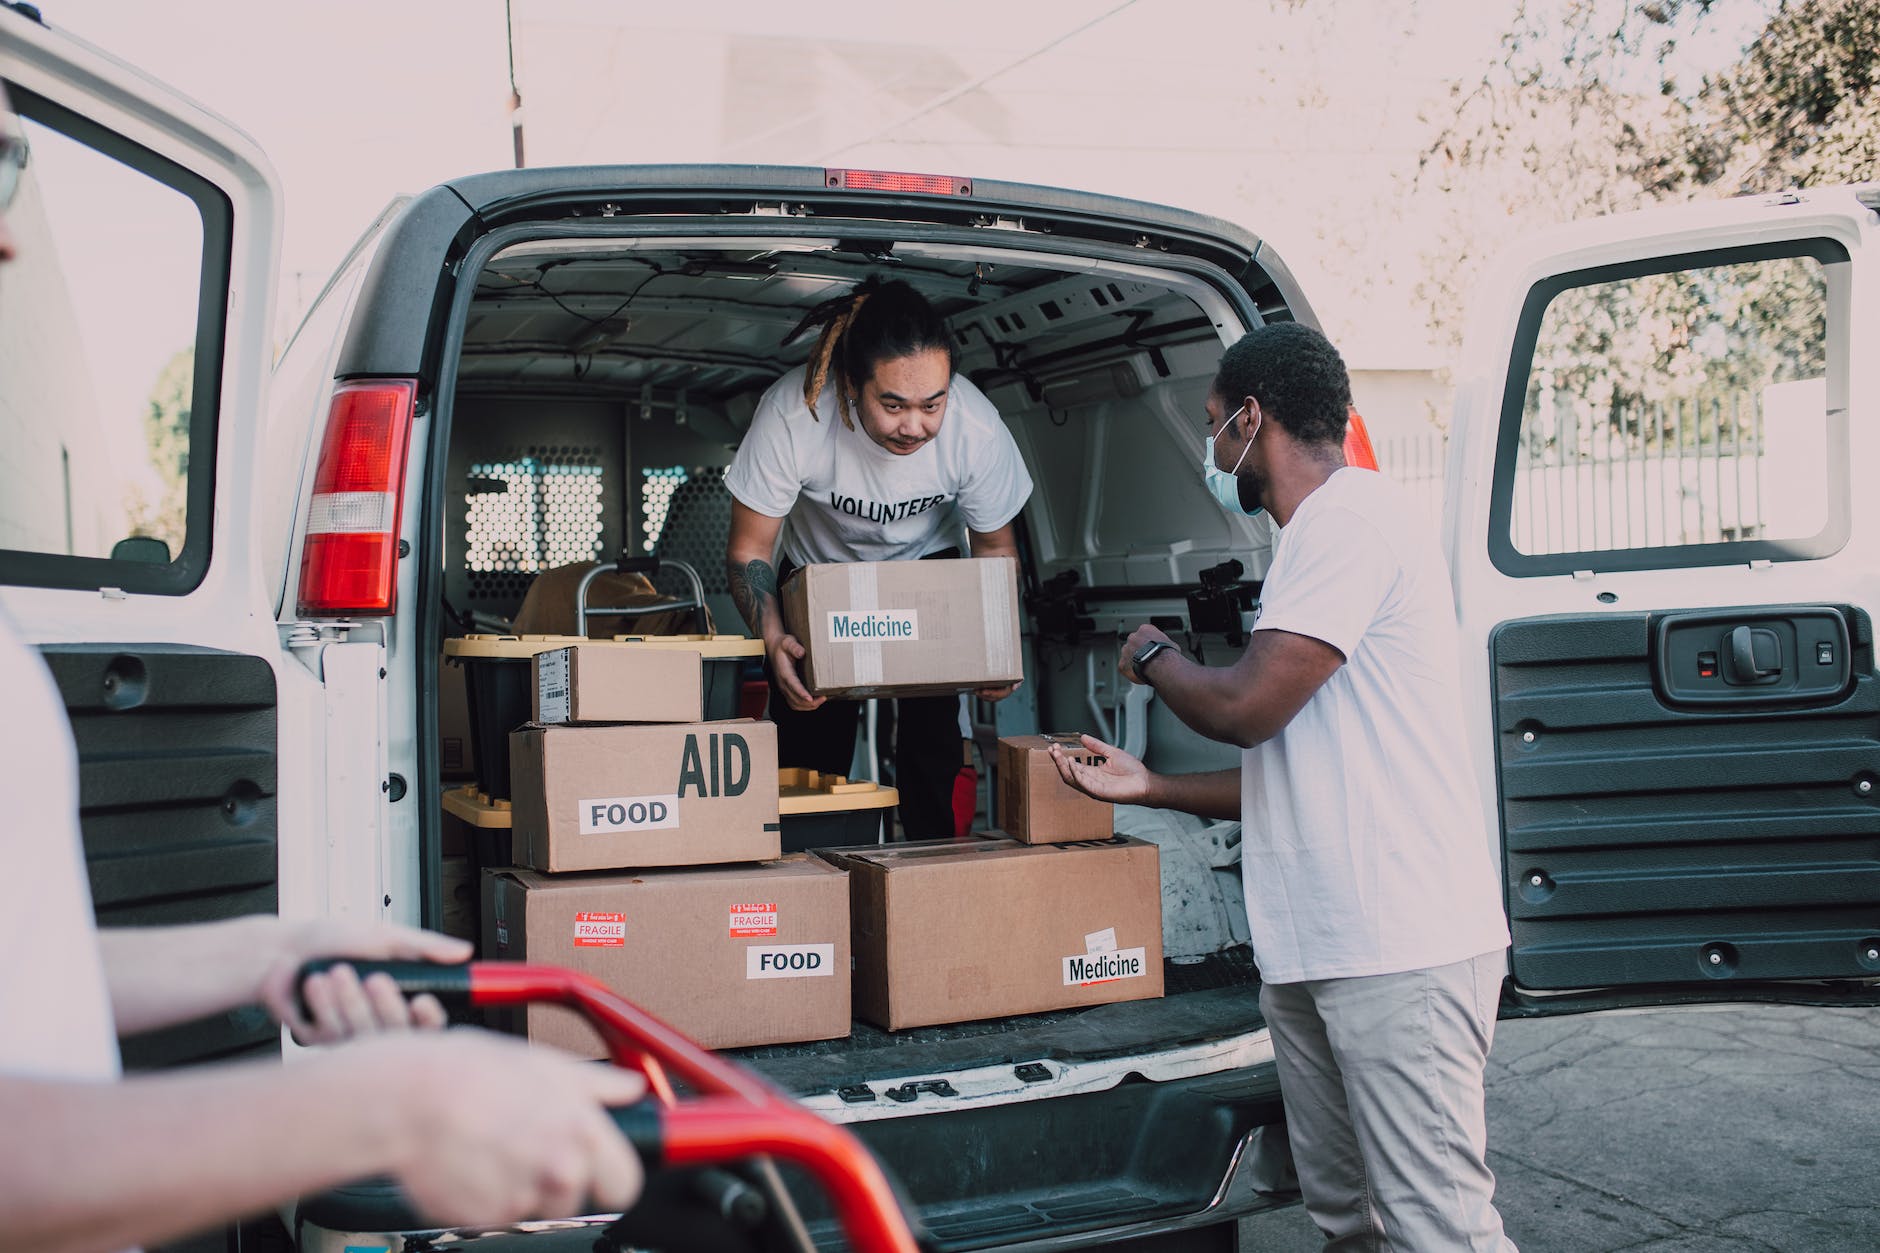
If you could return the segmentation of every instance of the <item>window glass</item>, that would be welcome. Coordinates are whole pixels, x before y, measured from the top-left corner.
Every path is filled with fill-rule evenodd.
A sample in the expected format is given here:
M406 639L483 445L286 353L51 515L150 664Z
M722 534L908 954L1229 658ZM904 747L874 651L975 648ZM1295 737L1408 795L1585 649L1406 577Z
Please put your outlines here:
M0 271L0 540L6 581L187 591L198 580L206 545L213 414L214 380L199 377L206 234L202 200L220 197L187 172L18 92L19 115L0 115L30 146L22 182L6 214L18 255ZM219 353L219 308L208 312Z
M1776 256L1569 287L1553 296L1540 320L1513 456L1502 458L1507 540L1520 557L1633 552L1632 566L1684 565L1689 554L1635 555L1644 550L1814 540L1831 530L1838 462L1829 453L1829 282L1827 268L1813 256Z

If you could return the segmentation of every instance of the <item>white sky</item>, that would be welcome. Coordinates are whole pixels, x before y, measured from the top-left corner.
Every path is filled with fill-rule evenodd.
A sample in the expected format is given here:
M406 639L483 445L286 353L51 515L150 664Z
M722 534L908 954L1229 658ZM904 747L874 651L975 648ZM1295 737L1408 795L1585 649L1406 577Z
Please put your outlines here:
M1411 295L1418 273L1401 184L1452 81L1477 79L1494 53L1514 0L1130 0L963 0L900 6L872 0L711 0L678 5L640 0L516 0L516 53L530 164L729 160L923 169L1114 192L1229 216L1277 244L1335 337L1351 342L1354 365L1433 365ZM285 4L238 0L39 0L49 23L74 32L182 90L252 134L275 163L285 190L280 333L391 195L510 163L509 89L502 0L338 0ZM1765 3L1719 6L1747 26L1724 27L1683 50L1697 65L1726 62Z

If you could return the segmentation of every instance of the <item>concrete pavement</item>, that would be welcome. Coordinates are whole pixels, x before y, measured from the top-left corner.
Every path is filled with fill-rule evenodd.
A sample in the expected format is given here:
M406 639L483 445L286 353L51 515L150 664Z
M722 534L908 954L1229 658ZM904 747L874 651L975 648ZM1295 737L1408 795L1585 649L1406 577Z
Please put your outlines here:
M1525 1253L1619 1250L1644 1253L1874 1253L1880 1240L1880 1011L1741 1006L1654 1011L1500 1024L1488 1075L1490 1158L1499 1180L1498 1200L1509 1235ZM1245 1253L1305 1253L1321 1245L1302 1208L1296 1207L1247 1220L1241 1227Z

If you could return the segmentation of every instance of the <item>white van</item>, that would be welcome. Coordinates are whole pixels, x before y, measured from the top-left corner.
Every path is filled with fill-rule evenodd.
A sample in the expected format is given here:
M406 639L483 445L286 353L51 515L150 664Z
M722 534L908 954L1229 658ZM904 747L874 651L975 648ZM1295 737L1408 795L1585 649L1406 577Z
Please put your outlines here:
M264 157L242 133L124 65L0 3L0 68L34 149L14 220L26 253L0 286L0 603L50 660L78 732L87 852L100 916L118 922L197 919L255 910L441 922L440 646L463 622L509 622L534 570L617 554L690 559L721 621L734 621L720 570L728 505L721 478L762 389L803 355L778 344L807 307L873 273L907 279L949 315L965 370L1000 407L1038 484L1021 522L1027 682L1013 700L979 709L982 736L1086 726L1125 739L1161 771L1221 768L1237 760L1113 677L1118 632L1154 619L1226 662L1271 550L1266 526L1222 513L1201 482L1202 401L1221 348L1253 325L1314 315L1281 258L1238 226L1160 206L968 178L765 167L588 167L477 174L396 202L371 224L270 371L278 191ZM1679 209L1574 227L1516 257L1480 302L1452 429L1445 535L1464 632L1470 743L1505 874L1514 941L1505 1015L1736 999L1872 1004L1880 971L1880 712L1870 615L1880 600L1880 521L1850 472L1880 454L1853 398L1880 395L1877 360L1854 352L1856 322L1876 318L1875 192L1838 190ZM940 1249L1231 1249L1237 1217L1286 1200L1271 1162L1282 1115L1238 893L1236 827L1136 811L1128 828L1163 844L1169 959L1165 1000L889 1034L860 1024L849 1041L750 1050L742 1057L827 1117L852 1124L899 1176ZM238 1016L126 1048L133 1066L279 1047L264 1018ZM813 1232L833 1239L823 1208L802 1197Z

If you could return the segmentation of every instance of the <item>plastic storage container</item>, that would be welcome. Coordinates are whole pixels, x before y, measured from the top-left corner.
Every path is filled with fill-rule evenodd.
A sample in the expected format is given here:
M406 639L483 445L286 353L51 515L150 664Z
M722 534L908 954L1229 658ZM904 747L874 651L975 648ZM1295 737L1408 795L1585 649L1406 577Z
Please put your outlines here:
M851 782L842 776L824 775L809 769L786 767L779 771L782 848L785 853L876 843L884 839L886 814L898 804L898 790L866 781Z
M470 746L476 790L492 800L507 800L510 796L508 732L530 720L532 709L532 658L538 653L573 645L632 648L681 649L700 653L705 721L737 717L744 667L763 656L762 641L734 635L684 635L593 640L570 636L519 636L472 635L444 641L445 661L464 667L470 716Z

